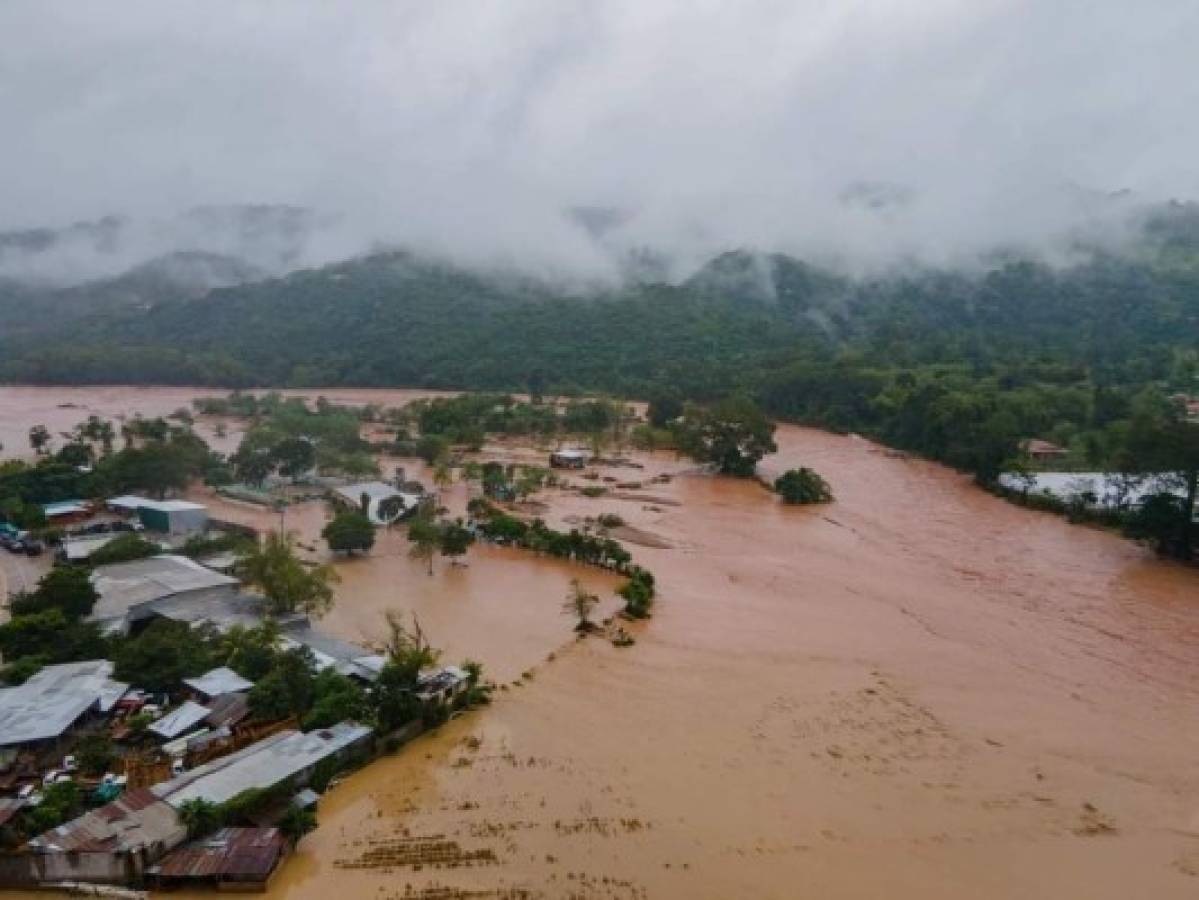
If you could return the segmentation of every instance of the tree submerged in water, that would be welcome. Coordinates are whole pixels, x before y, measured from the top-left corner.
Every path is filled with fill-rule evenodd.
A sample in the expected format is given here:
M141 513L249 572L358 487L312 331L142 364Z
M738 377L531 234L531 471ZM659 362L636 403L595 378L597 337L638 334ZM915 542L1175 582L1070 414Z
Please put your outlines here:
M586 589L577 578L571 580L571 586L563 605L563 613L577 618L576 631L584 634L594 630L595 626L590 619L590 615L599 601L598 596L586 590Z
M773 487L786 503L793 504L813 504L831 502L834 498L829 484L815 471L806 467L789 470L775 480Z
M682 418L672 425L677 446L680 451L699 461L713 464L720 474L742 477L752 476L758 463L764 455L778 451L773 438L775 426L752 401L744 397L732 397L707 408L688 406Z
M267 533L263 544L255 546L239 560L238 571L246 585L259 588L265 595L267 612L273 616L288 615L298 612L318 616L322 615L332 607L334 598L332 584L339 580L336 572L328 565L307 567L295 552L291 536L278 533Z

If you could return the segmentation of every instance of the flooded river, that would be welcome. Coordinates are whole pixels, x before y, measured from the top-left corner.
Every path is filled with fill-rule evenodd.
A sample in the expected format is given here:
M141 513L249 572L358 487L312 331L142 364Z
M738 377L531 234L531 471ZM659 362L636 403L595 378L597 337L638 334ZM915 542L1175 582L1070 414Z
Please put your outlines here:
M558 564L497 550L472 551L470 569L427 577L384 538L379 560L341 563L344 596L328 624L344 633L366 630L389 590L397 605L417 605L456 652L496 660L506 684L491 708L456 721L346 780L322 801L321 824L272 883L271 897L800 898L1194 898L1199 884L1199 572L1158 562L1117 537L1006 504L936 465L894 457L864 440L781 426L778 453L762 466L767 476L803 463L829 479L837 502L815 509L786 509L758 485L686 473L687 464L657 456L640 473L608 472L621 481L674 471L673 481L596 499L550 491L546 517L557 522L606 511L619 513L648 546L629 546L659 578L660 598L652 621L634 626L636 646L622 650L596 639L574 642L552 612L570 571ZM535 657L542 663L516 686L511 673Z

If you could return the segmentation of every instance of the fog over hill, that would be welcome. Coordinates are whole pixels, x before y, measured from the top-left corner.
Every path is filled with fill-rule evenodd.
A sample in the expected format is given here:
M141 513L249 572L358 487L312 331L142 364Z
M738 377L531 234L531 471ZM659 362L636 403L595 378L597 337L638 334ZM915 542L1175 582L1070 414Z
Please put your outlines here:
M231 256L270 275L397 246L470 264L507 265L547 274L610 279L631 270L682 280L720 252L745 246L859 271L903 261L958 265L990 253L1031 249L1067 260L1075 240L1118 242L1130 211L1199 193L1193 150L1199 143L1193 52L1199 9L1191 0L1164 0L1135 8L1108 0L882 0L870 3L677 0L591 4L529 0L464 5L368 0L345 7L309 2L226 4L133 0L113 8L52 0L12 0L0 6L0 117L0 231L23 233L0 242L0 275L66 284L120 275L135 266L179 251Z

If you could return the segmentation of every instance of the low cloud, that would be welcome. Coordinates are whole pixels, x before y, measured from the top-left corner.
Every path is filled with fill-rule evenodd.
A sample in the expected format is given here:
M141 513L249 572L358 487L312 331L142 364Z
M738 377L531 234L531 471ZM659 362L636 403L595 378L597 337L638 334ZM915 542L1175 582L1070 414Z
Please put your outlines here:
M0 268L69 280L172 249L238 250L239 228L197 224L180 211L233 204L278 204L316 211L296 246L256 246L246 255L263 268L324 262L392 243L463 260L590 277L610 274L628 253L652 247L681 270L715 251L749 246L863 267L903 260L957 263L998 247L1051 248L1078 228L1102 235L1138 205L1199 195L1199 119L1194 37L1199 31L1199 4L1170 0L1135 6L1110 0L738 0L501 1L472 3L360 2L350 5L282 0L253 3L129 0L117 6L44 0L9 0L0 9L0 229L54 226L116 214L128 218L120 250L6 257ZM578 209L608 211L599 228Z

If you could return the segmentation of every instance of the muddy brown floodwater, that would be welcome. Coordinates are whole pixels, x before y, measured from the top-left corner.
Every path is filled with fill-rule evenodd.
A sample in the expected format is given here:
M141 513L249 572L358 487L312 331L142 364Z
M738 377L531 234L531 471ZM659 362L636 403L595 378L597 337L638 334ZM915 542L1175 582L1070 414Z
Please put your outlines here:
M829 478L838 501L818 509L786 509L755 484L689 474L596 500L557 491L545 495L551 521L615 511L652 544L632 549L659 577L660 597L653 620L635 627L636 646L622 650L596 639L564 643L553 661L497 695L492 708L457 720L348 779L322 800L321 824L271 884L272 897L507 898L1194 898L1199 884L1199 573L1159 562L1119 538L1005 504L935 464L900 459L861 439L781 426L778 452L763 467L768 476L802 462ZM505 656L490 632L567 577L538 560L475 551L463 581L475 599L461 600L444 570L430 580L399 555L376 574L356 561L342 564L344 606L394 583L398 602L419 602L448 631L464 628L512 669L555 636L546 632ZM609 477L643 480L657 471L682 472L686 465L661 456L640 473L614 469ZM503 605L483 611L488 579L508 569ZM343 631L359 627L353 609L329 617Z

